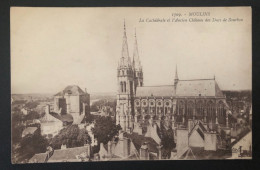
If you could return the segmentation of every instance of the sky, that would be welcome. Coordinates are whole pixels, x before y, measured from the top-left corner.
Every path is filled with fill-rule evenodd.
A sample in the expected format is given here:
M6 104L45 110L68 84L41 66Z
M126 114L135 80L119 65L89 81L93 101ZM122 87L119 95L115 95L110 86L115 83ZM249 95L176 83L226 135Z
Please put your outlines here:
M84 91L85 87L89 93L104 92L117 92L117 66L121 55L123 32L123 24L125 19L129 53L131 59L133 55L134 31L136 29L140 60L143 67L144 85L166 85L173 84L176 65L178 66L178 73L179 79L201 79L214 77L222 90L234 90L251 89L252 79L251 12L250 8L170 8L57 8L23 7L11 7L11 93L55 93L61 91L68 85L79 85ZM190 12L210 12L209 19L238 18L244 20L240 22L140 22L140 18L146 21L153 19L172 19L174 14L179 13L186 19ZM205 16L193 16L188 18L201 18L205 20Z

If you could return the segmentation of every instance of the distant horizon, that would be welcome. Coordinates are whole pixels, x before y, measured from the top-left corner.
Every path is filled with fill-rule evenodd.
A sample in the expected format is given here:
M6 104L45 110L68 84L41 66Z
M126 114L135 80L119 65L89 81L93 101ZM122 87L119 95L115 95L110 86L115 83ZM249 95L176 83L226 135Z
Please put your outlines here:
M53 95L57 93L43 92L37 92L35 93L11 93L11 95L21 95L36 94L46 94ZM221 91L252 91L252 89L234 89L236 90L228 89L221 89ZM100 94L113 93L117 94L117 92L111 92L113 91L109 92L91 92L91 93L87 91L87 93L92 94Z

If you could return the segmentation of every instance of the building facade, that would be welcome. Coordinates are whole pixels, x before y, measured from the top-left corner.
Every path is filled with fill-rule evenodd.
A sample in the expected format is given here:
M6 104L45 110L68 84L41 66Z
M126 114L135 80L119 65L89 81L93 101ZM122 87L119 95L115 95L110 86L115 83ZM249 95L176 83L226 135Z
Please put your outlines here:
M218 124L225 126L229 126L229 108L225 98L215 79L215 77L210 79L203 79L181 80L178 76L177 65L174 80L174 84L170 85L152 86L144 86L143 82L143 71L138 52L138 48L136 34L135 35L134 50L132 60L129 55L125 24L124 27L122 53L118 64L117 73L118 86L117 101L117 106L116 123L121 125L122 128L125 132L128 128L133 129L133 122L150 119L151 117L155 120L160 120L166 117L176 125L177 124L187 125L189 119L196 120L200 120L206 123Z
M58 113L62 115L67 114L69 114L73 116L73 123L78 124L79 124L86 114L90 114L90 96L86 91L84 92L81 88L76 85L69 85L71 86L67 86L66 88L55 95L54 96L54 112Z

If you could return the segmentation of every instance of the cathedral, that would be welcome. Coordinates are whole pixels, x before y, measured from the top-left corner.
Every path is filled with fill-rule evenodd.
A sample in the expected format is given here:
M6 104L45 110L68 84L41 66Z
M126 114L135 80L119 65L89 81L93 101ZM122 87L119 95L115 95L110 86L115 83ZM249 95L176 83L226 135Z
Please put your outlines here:
M223 94L216 81L215 78L205 79L195 79L185 80L179 79L178 75L177 66L176 67L174 82L172 85L151 86L144 86L143 79L143 71L138 52L138 47L136 33L135 33L133 57L129 57L128 45L125 24L124 25L123 42L122 46L121 57L118 64L117 71L117 87L118 85L117 101L116 124L120 124L123 131L133 130L136 123L151 119L152 121L169 120L173 126L187 126L189 120L198 120L203 122L206 124L211 124L228 127L229 125L229 108L226 102L226 98Z

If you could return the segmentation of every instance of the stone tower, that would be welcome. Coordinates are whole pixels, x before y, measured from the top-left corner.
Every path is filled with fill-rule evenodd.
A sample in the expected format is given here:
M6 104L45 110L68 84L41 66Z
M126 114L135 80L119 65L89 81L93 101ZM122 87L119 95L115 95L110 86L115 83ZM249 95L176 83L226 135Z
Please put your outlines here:
M134 45L133 58L133 62L134 78L134 92L136 95L136 87L139 86L143 86L143 73L141 63L139 58L138 47L137 43L136 30L135 33L135 40Z
M121 57L118 64L117 72L117 76L118 82L117 81L118 86L117 101L117 108L116 123L121 125L122 129L124 131L129 128L128 125L129 125L129 121L132 120L132 117L134 109L134 80L134 73L133 66L131 60L129 56L127 38L126 33L125 22L124 25L124 29L123 40Z

